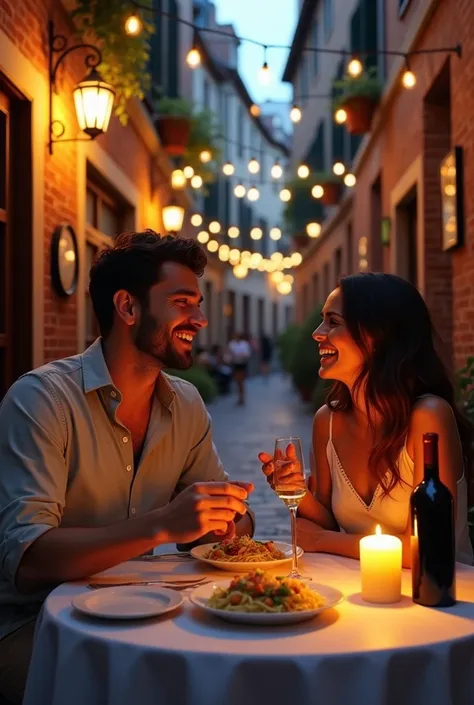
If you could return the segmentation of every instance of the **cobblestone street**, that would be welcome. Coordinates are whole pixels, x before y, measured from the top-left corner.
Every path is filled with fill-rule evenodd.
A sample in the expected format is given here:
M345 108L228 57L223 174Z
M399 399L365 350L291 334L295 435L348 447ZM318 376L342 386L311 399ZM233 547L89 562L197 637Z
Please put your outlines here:
M307 469L311 435L312 413L305 406L292 388L290 381L279 374L275 374L266 380L258 376L247 380L247 397L245 406L237 406L237 399L235 394L220 398L209 406L209 411L212 417L214 440L226 470L232 479L250 481L256 485L250 500L257 519L257 536L264 538L280 538L288 540L290 533L290 523L288 510L268 486L257 457L260 451L273 452L275 438L294 435L301 437Z

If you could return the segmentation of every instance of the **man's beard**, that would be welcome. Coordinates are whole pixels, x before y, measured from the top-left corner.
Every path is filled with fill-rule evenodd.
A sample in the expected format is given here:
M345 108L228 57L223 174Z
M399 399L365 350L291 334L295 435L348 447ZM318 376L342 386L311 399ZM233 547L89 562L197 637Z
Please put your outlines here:
M192 366L193 360L192 361L191 351L187 352L179 353L173 345L172 337L170 337L169 330L166 326L159 326L158 321L145 308L142 313L135 337L135 345L142 352L155 359L166 368L187 369Z

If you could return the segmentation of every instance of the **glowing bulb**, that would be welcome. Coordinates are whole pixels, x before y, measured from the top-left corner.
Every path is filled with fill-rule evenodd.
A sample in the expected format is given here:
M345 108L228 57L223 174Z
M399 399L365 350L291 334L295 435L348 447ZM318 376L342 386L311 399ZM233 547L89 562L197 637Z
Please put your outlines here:
M212 158L212 154L210 150L205 149L200 152L199 157L201 162L204 163L208 163L210 162Z
M344 174L345 172L345 165L341 162L335 162L333 166L333 170L334 174L340 176Z
M349 75L355 78L361 75L363 70L363 66L360 60L356 58L352 58L349 63L347 67L347 71Z
M242 260L249 259L251 256L251 252L248 250L243 250L240 254Z
M172 170L171 179L171 184L172 188L178 190L183 189L186 185L186 178L183 170L179 169Z
M285 269L290 268L293 266L291 257L284 257L283 261L282 262L282 267Z
M287 202L291 200L291 192L289 189L285 188L280 191L279 196L281 201L283 202Z
M138 36L141 32L143 28L143 24L140 18L137 14L132 14L126 19L125 24L125 31L127 35L132 36Z
M320 236L321 230L321 226L319 223L315 222L311 222L306 225L306 231L308 236L312 238L316 238Z
M199 52L196 47L192 47L187 54L186 61L189 67L193 69L197 68L201 63L201 57Z
M292 286L290 282L286 281L280 281L276 286L278 292L283 295L288 295L292 290Z
M211 221L209 225L209 231L214 234L216 234L220 232L221 228L221 226L219 222L217 221Z
M241 264L236 264L233 268L233 273L236 279L242 279L246 277L248 273L248 269L245 265Z
M191 185L194 189L198 189L202 187L203 183L202 177L198 175L195 174L191 179Z
M277 159L273 165L271 169L271 174L272 178L276 179L280 179L283 175L283 171L282 167L278 161Z
M454 185L455 184L447 184L444 189L445 195L452 197L453 196L456 194L456 189Z
M347 118L347 113L345 109L341 108L335 112L334 117L336 123L339 124L343 124L346 122Z
M229 261L231 264L235 264L239 262L240 260L240 253L239 249L235 248L234 248L230 250L229 255Z
M271 239L275 241L281 239L282 234L280 229L277 227L273 227L272 229L271 227L269 234Z
M320 185L316 185L312 188L311 192L312 196L316 199L321 199L324 194L324 190L322 186Z
M263 260L262 258L262 260L258 265L257 267L258 271L263 272L267 271L266 270L266 263L265 265L266 260Z
M252 254L250 259L253 264L258 266L261 262L262 262L263 258L262 254L257 252L252 253Z
M248 165L248 171L253 174L257 174L260 170L260 165L258 161L254 156L249 162Z
M276 267L275 263L270 260L266 260L265 263L265 271L269 272L270 273L275 271Z
M217 251L219 248L219 244L217 240L213 240L213 239L207 243L207 247L210 252L217 252Z
M200 214L196 213L191 216L191 223L194 227L198 227L202 224L203 220L202 216Z
M310 172L309 168L306 164L301 164L298 168L297 173L298 177L304 179L308 177Z
M225 253L228 255L230 252L230 247L226 244L222 244L219 248L219 252L221 253Z
M302 263L303 259L302 255L298 252L294 252L291 256L290 258L291 260L292 266L298 266Z
M229 260L229 254L228 250L222 249L229 246L223 245L221 245L218 252L218 256L221 261L225 262Z
M251 229L250 233L250 237L254 240L259 240L263 237L263 232L261 228L259 227L255 227Z
M202 244L204 244L208 242L210 237L208 232L203 230L199 232L197 236L197 240Z
M292 284L294 283L294 279L293 275L289 274L285 274L287 275L284 275L284 279L283 280Z
M242 198L245 196L246 192L246 188L241 184L237 184L234 189L234 195L238 198Z
M235 170L234 166L231 162L227 162L223 164L222 169L223 173L227 176L230 176L234 174Z
M257 117L259 117L261 113L261 111L260 107L256 104L252 104L250 108L250 112L252 116Z
M284 257L282 253L277 251L275 251L275 252L271 254L270 259L273 262L277 263L277 264L283 261Z
M300 122L302 118L302 112L300 108L295 104L291 107L290 114L290 120L295 124Z
M270 278L272 282L277 283L283 281L284 275L282 271L276 271L272 273L271 274Z
M346 186L350 188L354 186L356 183L356 179L355 175L351 173L347 173L344 178L344 182Z
M239 228L235 226L231 226L228 230L228 236L233 239L238 238L240 233Z
M416 77L414 73L410 70L406 69L403 75L402 79L402 83L404 87L408 89L412 89L416 84Z
M260 198L260 193L258 189L254 186L253 186L248 190L247 195L248 200L252 201L256 201Z
M194 168L191 166L189 165L184 167L183 172L185 176L187 179L191 179L193 177L194 173Z
M267 62L265 61L262 66L259 73L259 79L261 83L261 84L266 86L270 84L271 78L271 73Z

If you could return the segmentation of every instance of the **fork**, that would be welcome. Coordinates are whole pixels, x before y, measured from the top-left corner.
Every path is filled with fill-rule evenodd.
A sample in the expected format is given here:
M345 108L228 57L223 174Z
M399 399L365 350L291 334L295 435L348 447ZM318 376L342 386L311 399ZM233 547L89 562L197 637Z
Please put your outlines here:
M161 580L141 581L141 580L113 583L90 583L86 586L92 590L110 587L133 586L149 586L156 585L180 590L208 583L212 581L203 577L203 578L183 580Z

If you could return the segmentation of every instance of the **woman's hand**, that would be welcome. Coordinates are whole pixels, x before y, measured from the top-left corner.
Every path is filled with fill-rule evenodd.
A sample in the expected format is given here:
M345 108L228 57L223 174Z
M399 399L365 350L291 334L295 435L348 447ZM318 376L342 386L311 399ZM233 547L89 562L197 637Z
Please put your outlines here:
M262 464L262 470L271 486L274 486L275 463L278 463L278 480L280 484L290 484L294 483L301 484L301 477L300 464L297 458L296 451L294 444L290 443L287 447L284 455L281 450L277 450L274 457L265 452L259 453L258 457Z
M297 518L297 545L307 552L317 552L322 550L322 543L327 533L327 530L322 528L310 520L302 518Z

